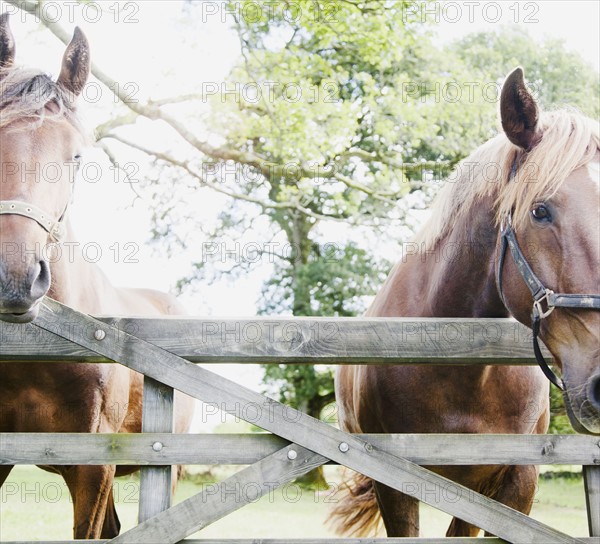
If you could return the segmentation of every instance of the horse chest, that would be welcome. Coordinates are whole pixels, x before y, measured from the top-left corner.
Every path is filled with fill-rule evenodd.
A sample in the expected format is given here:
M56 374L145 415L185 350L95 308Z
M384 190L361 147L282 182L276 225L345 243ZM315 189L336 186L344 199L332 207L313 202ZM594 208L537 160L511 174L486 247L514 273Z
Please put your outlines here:
M540 388L537 380L531 381L529 376L538 369L516 369L524 375L520 391L510 399L497 393L505 378L502 374L510 370L499 367L489 367L490 376L483 375L482 370L470 367L458 368L436 367L425 373L422 367L403 366L399 367L366 367L355 391L354 415L362 432L407 433L479 433L530 432L543 411L545 398L539 394ZM457 379L457 372L462 374L461 379Z

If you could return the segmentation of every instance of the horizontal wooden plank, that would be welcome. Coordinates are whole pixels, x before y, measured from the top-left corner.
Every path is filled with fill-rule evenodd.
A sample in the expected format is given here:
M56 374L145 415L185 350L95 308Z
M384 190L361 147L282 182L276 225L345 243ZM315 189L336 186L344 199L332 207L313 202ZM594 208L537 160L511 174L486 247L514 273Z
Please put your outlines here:
M125 434L29 433L0 433L0 465L58 464L63 465L96 464L147 465L183 464L191 465L252 464L282 448L290 442L271 434L200 434L182 435L163 433ZM400 434L388 435L364 434L357 436L382 450L422 465L524 464L561 464L600 465L600 444L598 437L582 435L530 435ZM152 448L158 442L163 445L159 452Z
M166 317L159 318L98 318L116 327L117 341L119 332L132 334L190 361L198 363L236 363L393 364L536 364L532 349L530 329L511 319L319 318L277 318L221 319ZM60 361L109 362L101 356L32 324L12 324L0 322L0 361ZM78 321L61 323L61 328L70 329L87 337L94 336L93 324Z

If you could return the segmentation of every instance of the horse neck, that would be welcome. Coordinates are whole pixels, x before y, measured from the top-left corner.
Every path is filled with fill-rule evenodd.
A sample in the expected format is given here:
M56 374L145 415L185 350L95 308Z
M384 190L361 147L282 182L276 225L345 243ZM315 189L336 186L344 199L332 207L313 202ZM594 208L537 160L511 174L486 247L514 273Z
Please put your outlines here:
M50 266L52 281L48 296L58 301L68 305L78 310L91 313L100 311L102 307L102 294L106 289L107 282L103 274L96 265L85 260L81 251L81 245L77 240L67 219L67 237L59 246L59 255L51 261Z
M506 317L508 313L501 301L495 284L495 254L497 234L491 202L481 202L477 208L461 215L452 229L429 249L419 243L407 245L405 257L394 269L367 313L372 316L439 317Z

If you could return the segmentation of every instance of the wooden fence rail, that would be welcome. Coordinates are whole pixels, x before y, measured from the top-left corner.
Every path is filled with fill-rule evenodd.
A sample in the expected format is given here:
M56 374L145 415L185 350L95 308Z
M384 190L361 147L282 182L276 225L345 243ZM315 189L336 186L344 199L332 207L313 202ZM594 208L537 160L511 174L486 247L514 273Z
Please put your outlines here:
M155 541L173 544L251 501L199 494L169 509L170 488L168 464L198 464L224 462L250 465L218 486L257 484L257 497L315 467L330 462L342 464L513 542L592 542L600 544L600 447L596 436L418 435L350 435L234 383L192 363L221 363L225 362L339 364L534 364L529 330L512 320L455 319L251 319L245 320L92 318L48 300L34 325L0 325L0 361L37 361L118 362L146 375L143 435L0 434L0 463L89 464L119 463L144 465L141 483L140 525L112 540L115 544ZM577 463L583 464L591 539L570 537L419 466L420 464L446 464L503 463L528 464ZM213 436L209 435L170 435L172 387L182 391L278 435ZM452 497L434 500L421 490L433 487L453 490ZM343 542L374 543L380 539L350 539ZM382 542L417 542L413 539L387 539ZM443 539L419 539L420 543L447 542ZM451 542L479 542L483 539L456 539ZM248 411L248 406L263 408Z
M174 464L201 465L241 465L252 464L290 444L290 442L271 434L194 434L186 435L165 433L121 434L99 434L83 435L75 433L38 434L32 433L0 433L0 465L37 464L80 465L108 464L129 465L170 465ZM535 435L393 434L387 435L363 434L356 436L382 450L402 457L419 465L540 464L548 465L557 464L592 465L600 462L600 441L599 437L580 435ZM153 447L157 442L161 445L158 451Z
M511 319L351 318L301 318L205 319L173 317L132 319L131 318L98 318L109 336L103 343L117 345L132 335L191 362L198 363L383 364L413 364L418 363L476 365L537 365L531 347L531 330ZM92 336L98 324L72 320L57 323L53 334L35 324L24 325L0 323L0 361L50 361L113 362L110 358L67 339Z

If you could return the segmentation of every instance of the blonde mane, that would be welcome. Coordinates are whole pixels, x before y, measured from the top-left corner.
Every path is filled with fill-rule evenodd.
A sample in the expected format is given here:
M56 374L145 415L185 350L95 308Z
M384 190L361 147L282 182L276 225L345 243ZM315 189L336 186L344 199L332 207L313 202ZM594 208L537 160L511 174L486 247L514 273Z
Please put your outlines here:
M551 197L572 171L588 163L594 156L600 146L600 137L597 123L575 111L561 110L541 114L539 124L542 136L540 141L531 151L520 158L522 152L501 133L481 146L459 164L445 183L433 204L431 217L417 235L417 241L430 248L450 231L462 216L469 213L482 198L491 196L495 202L495 217L498 224L512 211L513 223L517 229L526 219L533 204ZM520 159L515 177L510 180L512 167L516 159Z

